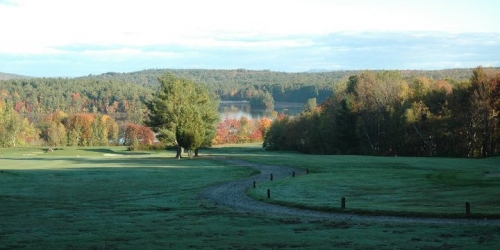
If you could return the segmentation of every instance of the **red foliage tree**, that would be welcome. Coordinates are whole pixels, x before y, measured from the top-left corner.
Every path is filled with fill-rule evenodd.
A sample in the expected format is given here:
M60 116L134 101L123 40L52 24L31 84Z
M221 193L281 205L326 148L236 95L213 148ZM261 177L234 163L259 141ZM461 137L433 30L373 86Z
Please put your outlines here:
M155 139L155 135L151 128L138 124L132 123L128 123L125 129L124 144L129 146L148 145L153 145Z
M222 144L234 143L238 140L236 134L239 128L239 123L237 118L226 116L217 126L217 130L216 135L213 141L213 145Z

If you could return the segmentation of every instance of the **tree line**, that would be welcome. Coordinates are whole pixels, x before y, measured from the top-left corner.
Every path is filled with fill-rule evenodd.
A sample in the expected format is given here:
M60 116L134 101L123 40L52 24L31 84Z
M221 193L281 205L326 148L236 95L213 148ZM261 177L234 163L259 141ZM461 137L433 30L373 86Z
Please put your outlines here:
M0 147L35 145L66 146L93 146L123 143L133 146L153 144L155 132L164 146L177 146L194 152L200 147L216 143L244 142L260 140L266 133L264 145L268 149L297 150L308 153L439 156L482 157L498 155L498 86L499 70L478 67L469 78L462 77L463 70L453 71L458 77L434 78L446 73L439 71L424 77L420 71L363 71L337 73L344 80L332 81L328 73L291 73L239 70L222 70L222 77L209 70L180 70L185 73L207 75L220 80L219 85L224 85L228 79L238 79L236 84L220 90L211 89L210 83L196 81L189 77L183 77L174 72L158 77L158 87L146 87L136 83L125 83L115 76L124 74L107 73L99 77L90 76L83 78L28 78L0 81ZM244 88L246 97L252 96L251 102L266 107L272 106L274 97L270 90L282 88L280 93L290 95L289 89L309 89L317 94L304 94L301 98L308 97L303 113L296 117L279 116L269 128L269 121L225 120L219 122L216 106L221 94L228 90L236 96L244 82L250 84ZM316 81L296 85L290 80L281 84L264 80L271 74L277 79L307 79L310 74L332 88L330 94L324 101L318 98Z
M129 73L117 73L111 72L99 75L92 75L76 78L32 78L2 74L6 80L0 80L0 98L11 101L16 111L23 114L29 114L32 118L37 116L59 111L71 113L83 112L107 114L119 121L131 121L139 124L143 118L144 108L143 103L161 86L158 78L170 72L177 77L184 78L201 83L221 100L246 100L251 102L254 107L272 109L275 102L305 102L311 98L316 98L318 102L322 102L332 95L334 86L343 81L352 75L360 74L360 71L307 72L299 73L274 72L267 70L252 70L238 69L234 70L172 69L151 69L142 71ZM471 69L452 69L436 71L419 71L413 70L399 71L404 78L425 76L432 80L437 79L446 79L463 80L465 75L470 73Z
M144 117L144 107L143 103L152 95L153 90L131 83L127 83L110 80L98 80L70 78L25 78L0 81L0 98L11 103L15 111L36 122L36 121L44 116L58 111L62 111L68 113L84 113L105 114L113 117L118 120L125 120L140 123Z
M398 71L366 71L351 76L335 88L334 94L316 108L307 110L295 117L282 116L274 121L265 137L264 147L270 150L297 150L305 153L326 154L358 154L381 155L425 156L478 157L496 156L500 154L500 121L498 115L500 111L500 70L477 67L466 80L434 79L423 76L402 77Z
M24 117L14 110L12 103L2 100L0 103L0 147L12 147L35 146L43 145L50 146L105 146L118 144L119 134L119 128L117 122L111 117L107 115L84 113L78 113L70 114L60 111L43 116L36 124Z

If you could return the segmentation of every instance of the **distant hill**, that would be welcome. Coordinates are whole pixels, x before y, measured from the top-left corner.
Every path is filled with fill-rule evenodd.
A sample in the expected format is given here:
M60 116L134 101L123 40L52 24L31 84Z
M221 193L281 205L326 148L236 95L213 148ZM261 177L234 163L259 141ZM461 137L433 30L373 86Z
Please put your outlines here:
M350 76L360 74L364 70L330 71L321 71L293 73L264 70L231 69L225 70L195 69L148 69L140 71L127 73L111 72L74 78L67 78L68 84L85 82L90 83L98 83L102 85L106 83L120 83L132 85L155 92L159 85L158 77L170 73L180 77L191 79L206 85L208 89L214 93L223 100L249 100L270 95L278 102L297 102L304 103L311 98L316 98L319 104L332 95L335 84L345 81ZM457 69L433 70L399 70L402 77L407 78L418 76L424 76L433 80L446 79L457 81L469 80L472 75L473 68L459 68ZM29 77L11 74L0 73L0 80L13 80ZM47 78L44 82L56 82L61 79ZM29 78L33 80L42 78ZM90 100L96 97L89 97ZM378 72L376 69L371 71Z
M7 80L14 79L27 78L31 78L29 77L20 75L5 73L0 72L0 80Z
M333 85L344 80L353 75L360 74L364 70L313 71L297 73L278 72L267 70L255 70L237 69L221 70L199 69L148 69L140 71L127 73L122 73L110 72L98 75L90 75L82 78L89 78L93 80L118 81L138 84L148 88L155 88L159 86L158 77L170 72L177 76L194 80L194 81L206 84L210 90L214 91L222 100L234 100L247 99L253 95L264 92L270 92L276 101L301 102L305 102L309 98L316 98L320 102L328 97L332 94ZM434 70L399 70L400 74L405 78L417 76L423 76L433 79L452 79L458 81L466 80L470 78L472 74L472 68L460 68L456 69Z
M215 85L223 83L235 83L245 85L275 84L276 83L287 84L290 82L304 81L321 85L326 83L330 84L337 81L342 80L346 77L363 72L365 70L339 70L335 71L317 70L312 70L307 72L293 73L281 72L266 70L257 70L235 69L222 70L202 69L147 69L147 70L125 73L110 72L97 75L92 75L81 77L99 80L118 80L124 82L135 83L147 87L158 86L158 82L157 78L165 74L170 73L182 77L189 78L195 81L205 83L209 85ZM454 69L434 70L398 70L403 77L421 76L425 76L432 79L442 79L465 80L470 78L472 73L473 68L458 68ZM370 70L376 72L380 70Z
M355 72L347 71L324 72L312 73L290 73L265 70L249 70L243 69L221 70L193 69L149 69L141 71L128 73L120 73L110 72L98 75L91 75L84 77L96 80L118 80L116 81L135 83L150 88L155 88L159 86L158 77L166 74L171 73L179 77L191 79L196 82L202 83L224 100L235 100L248 99L252 96L258 95L266 92L271 93L276 101L284 101L303 102L310 98L317 98L322 101L332 94L333 85Z
M266 85L279 83L282 84L288 84L291 82L309 82L317 84L329 83L330 84L334 81L340 80L344 77L353 73L349 71L321 72L288 73L265 70L251 70L241 69L221 70L199 69L148 69L140 71L127 73L110 72L97 75L93 75L85 76L85 78L104 80L117 80L135 83L148 87L154 87L159 85L158 77L170 73L180 77L186 78L209 85L221 85L234 84L247 86L256 85Z

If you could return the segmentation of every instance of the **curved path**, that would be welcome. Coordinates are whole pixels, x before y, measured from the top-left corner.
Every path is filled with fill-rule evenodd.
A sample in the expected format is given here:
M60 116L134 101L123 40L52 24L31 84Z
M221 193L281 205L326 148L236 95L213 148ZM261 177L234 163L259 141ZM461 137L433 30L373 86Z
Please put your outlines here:
M418 218L394 216L357 215L344 213L330 213L313 210L301 209L271 204L258 201L246 196L245 191L253 186L253 182L259 183L271 180L269 175L273 174L273 179L276 180L284 177L291 176L293 171L300 174L300 171L288 167L257 164L239 160L219 158L214 159L239 166L250 167L260 171L260 174L255 175L245 179L228 182L208 187L202 191L201 196L206 199L212 200L217 204L229 208L232 212L245 213L253 213L271 216L284 217L307 221L320 220L347 220L355 222L366 222L370 221L375 222L423 223L438 224L496 224L500 225L500 220L496 219L452 219L430 218Z

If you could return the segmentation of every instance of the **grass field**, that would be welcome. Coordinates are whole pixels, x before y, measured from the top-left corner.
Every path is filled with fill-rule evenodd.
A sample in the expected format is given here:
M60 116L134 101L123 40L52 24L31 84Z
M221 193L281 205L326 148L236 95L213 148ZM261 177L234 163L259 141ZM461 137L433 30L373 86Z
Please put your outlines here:
M66 148L47 153L42 149L0 149L0 249L261 249L266 248L287 249L493 249L500 246L500 226L468 224L458 226L420 223L388 223L337 221L317 221L304 222L290 218L278 218L259 215L234 213L199 197L200 191L205 187L222 182L246 177L256 173L252 169L224 164L208 158L174 160L174 152L127 152L124 147L111 148ZM319 209L330 209L338 206L339 196L346 196L348 208L367 210L364 206L374 199L394 200L393 204L386 204L373 210L412 208L426 213L434 209L402 205L401 196L421 203L427 200L447 200L443 205L457 200L456 209L460 211L466 198L471 203L473 213L481 207L483 213L491 215L500 210L491 205L498 201L497 159L474 160L456 159L346 157L334 156L314 156L262 151L257 144L241 146L215 148L200 153L239 158L269 164L280 164L310 169L310 174L264 184L273 189L273 199L299 206L306 204ZM454 193L468 196L463 199L453 198ZM479 205L488 195L491 202ZM452 213L450 208L442 210L444 214ZM402 190L390 190L397 185ZM431 191L424 195L414 193ZM385 198L379 194L389 192ZM466 191L457 191L455 187ZM258 192L251 195L259 196Z
M272 202L329 211L339 211L342 197L346 198L346 212L386 214L393 215L397 214L410 216L463 217L465 213L465 203L469 202L471 206L471 216L481 218L485 217L500 218L500 158L474 159L396 157L338 156L299 155L291 153L268 157L248 157L247 160L270 164L293 166L302 169L309 169L310 174L274 182L268 182L256 189L249 190L251 196L267 201L267 189L271 189L273 193Z

